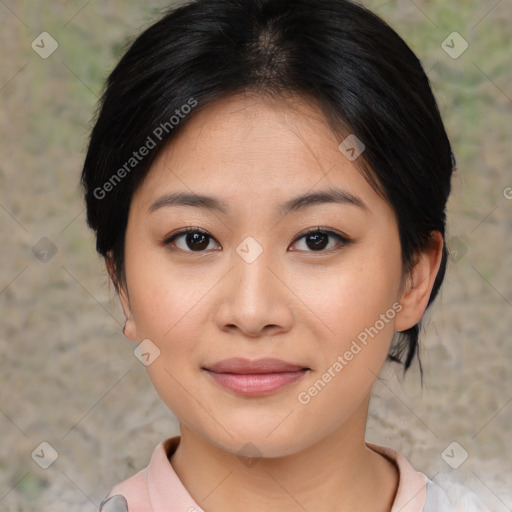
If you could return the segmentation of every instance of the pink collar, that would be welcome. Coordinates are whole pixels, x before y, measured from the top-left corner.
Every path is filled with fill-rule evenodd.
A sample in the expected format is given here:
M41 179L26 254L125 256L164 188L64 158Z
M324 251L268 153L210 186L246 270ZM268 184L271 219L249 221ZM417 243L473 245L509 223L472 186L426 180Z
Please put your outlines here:
M177 475L169 461L169 457L173 454L179 444L181 436L174 436L160 443L155 449L148 466L131 477L113 487L106 499L116 495L124 495L128 503L130 512L204 512L191 496ZM414 470L407 460L392 449L369 443L365 444L374 451L383 455L396 464L399 471L399 484L391 512L421 512L425 504L427 479L425 475ZM104 511L109 510L106 505Z

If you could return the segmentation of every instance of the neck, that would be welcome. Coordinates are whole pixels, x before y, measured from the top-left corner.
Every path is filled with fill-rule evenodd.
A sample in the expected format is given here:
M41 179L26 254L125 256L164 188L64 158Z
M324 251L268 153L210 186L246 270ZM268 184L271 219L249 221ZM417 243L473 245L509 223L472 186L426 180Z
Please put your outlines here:
M365 445L364 437L368 404L367 399L360 407L359 411L338 429L300 451L285 457L255 459L252 464L244 464L237 455L219 448L196 434L185 426L181 424L181 441L170 461L176 473L190 494L201 508L214 512L255 511L282 512L308 510L323 512L356 512L361 511L390 512L398 484L398 471L394 464Z

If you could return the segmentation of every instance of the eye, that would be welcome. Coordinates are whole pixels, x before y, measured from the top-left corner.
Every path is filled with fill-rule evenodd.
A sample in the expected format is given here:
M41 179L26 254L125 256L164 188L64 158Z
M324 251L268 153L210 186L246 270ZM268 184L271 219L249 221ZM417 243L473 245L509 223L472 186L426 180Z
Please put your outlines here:
M338 247L346 246L352 242L349 238L334 231L326 228L317 227L310 229L305 233L295 239L294 244L305 238L306 249L299 249L297 250L306 250L306 252L327 252ZM215 239L205 231L195 227L191 227L174 234L164 240L162 245L167 246L172 245L185 252L205 252L209 247L211 241ZM336 241L329 247L329 239L333 239ZM294 251L297 249L290 249Z
M215 239L205 231L193 227L181 231L165 239L163 242L164 246L173 245L186 252L204 252L210 244L210 241ZM181 245L175 241L182 239Z
M306 252L328 252L329 250L348 245L352 242L349 238L329 229L318 227L309 230L296 239L294 243L304 238L306 247L312 250ZM337 243L335 243L329 247L329 238L335 239ZM296 250L295 248L290 250ZM303 248L298 250L304 250Z

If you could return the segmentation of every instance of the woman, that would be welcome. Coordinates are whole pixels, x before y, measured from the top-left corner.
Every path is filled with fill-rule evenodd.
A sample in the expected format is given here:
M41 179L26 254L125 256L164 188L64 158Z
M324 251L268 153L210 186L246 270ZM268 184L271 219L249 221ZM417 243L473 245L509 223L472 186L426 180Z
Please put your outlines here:
M392 450L364 441L371 388L387 358L408 368L416 355L421 318L439 291L446 269L445 212L455 160L429 82L417 57L388 25L367 9L345 0L197 0L172 10L138 37L110 75L91 138L82 175L88 219L126 315L125 336L139 343L137 352L161 398L180 421L180 435L159 443L148 466L110 491L100 510L159 511L290 511L294 510L404 512L461 510L449 494ZM460 503L464 510L486 510L468 490Z

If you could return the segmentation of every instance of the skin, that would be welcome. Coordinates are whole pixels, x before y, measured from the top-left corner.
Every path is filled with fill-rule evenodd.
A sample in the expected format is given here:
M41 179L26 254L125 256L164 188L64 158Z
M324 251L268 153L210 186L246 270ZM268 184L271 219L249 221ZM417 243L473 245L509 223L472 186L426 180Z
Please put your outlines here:
M355 166L337 149L340 141L311 102L296 97L293 104L247 94L225 98L189 119L172 145L160 153L131 203L125 245L126 282L120 287L120 299L127 319L125 336L137 342L150 338L161 354L146 368L158 394L181 422L181 443L169 461L194 500L207 512L258 511L390 511L397 487L398 473L395 465L365 445L365 429L371 389L385 361L394 333L415 325L423 316L441 259L442 237L437 234L410 274L403 276L396 218L389 204L377 195ZM312 369L297 382L265 397L244 397L220 387L200 368L234 355L247 358L274 357ZM364 330L374 324L395 303L402 308L306 406L298 401L297 394L311 387ZM360 198L368 210L349 204L320 203L282 216L276 206L291 198L331 187L341 188ZM148 209L159 197L172 192L194 192L218 197L229 205L229 214L190 206L164 206L149 213ZM348 236L353 242L342 246L333 236L327 239L325 248L317 251L303 234L307 228L324 227ZM183 235L167 246L161 241L191 225L209 233L201 253L193 250ZM264 251L250 264L235 251L246 237L253 237ZM250 442L261 456L251 468L242 463L241 455L254 456ZM107 258L109 272L114 279L113 267Z

